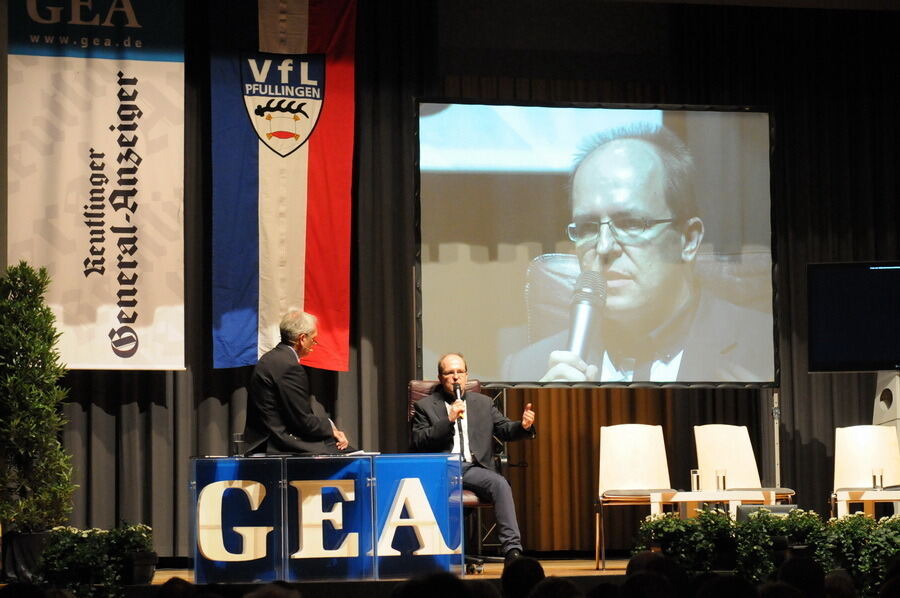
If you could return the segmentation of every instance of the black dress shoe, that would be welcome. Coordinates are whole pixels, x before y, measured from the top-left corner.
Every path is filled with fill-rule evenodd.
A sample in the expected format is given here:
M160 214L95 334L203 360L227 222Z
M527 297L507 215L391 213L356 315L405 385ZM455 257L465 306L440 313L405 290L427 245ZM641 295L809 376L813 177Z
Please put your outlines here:
M504 566L507 566L518 558L522 557L522 551L517 548L513 548L505 553L504 562Z

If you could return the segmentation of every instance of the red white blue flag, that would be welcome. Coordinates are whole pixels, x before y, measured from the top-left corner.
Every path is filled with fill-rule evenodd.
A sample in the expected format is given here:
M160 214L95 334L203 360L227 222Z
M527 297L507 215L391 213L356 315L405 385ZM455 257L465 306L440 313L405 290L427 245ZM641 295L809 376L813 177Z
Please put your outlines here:
M354 70L355 0L308 0L308 12L299 20L307 51L299 54L255 52L214 56L211 63L213 172L213 366L223 368L250 365L279 341L278 324L283 313L295 306L315 315L319 322L318 347L303 363L323 369L347 370L349 358L351 191L354 132Z

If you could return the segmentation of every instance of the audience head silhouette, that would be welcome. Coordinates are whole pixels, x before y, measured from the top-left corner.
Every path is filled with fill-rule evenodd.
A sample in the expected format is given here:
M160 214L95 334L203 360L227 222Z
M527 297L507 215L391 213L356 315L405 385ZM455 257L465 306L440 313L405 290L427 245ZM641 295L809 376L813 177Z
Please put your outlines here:
M392 594L392 598L471 598L471 593L467 585L453 573L438 571L415 577L403 582L396 586Z
M620 595L624 598L667 598L675 596L675 591L673 586L669 580L663 575L653 571L643 570L641 571L636 571L628 575L621 588Z
M573 582L565 578L553 577L546 577L535 585L529 595L529 598L583 598L584 594Z
M793 557L785 561L778 570L777 579L787 583L801 591L803 596L810 598L821 597L824 593L824 582L825 574L822 566L812 559L807 557Z
M724 597L733 598L758 598L758 593L756 587L744 578L732 575L717 575L707 580L698 590L696 594L697 598L720 598Z
M545 578L545 573L543 568L537 560L529 557L520 557L504 568L501 579L502 591L503 598L525 598L538 583Z

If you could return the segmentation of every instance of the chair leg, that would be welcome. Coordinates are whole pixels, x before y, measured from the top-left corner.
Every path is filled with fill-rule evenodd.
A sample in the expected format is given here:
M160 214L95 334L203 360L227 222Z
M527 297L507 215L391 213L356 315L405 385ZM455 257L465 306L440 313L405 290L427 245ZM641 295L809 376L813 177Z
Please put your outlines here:
M605 540L602 503L597 508L595 515L595 570L606 570L605 561Z
M495 522L488 526L483 524L482 532L481 537L482 546L485 547L500 546L499 540L493 544L489 544L488 541L491 535L497 527Z
M483 555L483 549L482 526L482 509L477 507L476 512L476 537L477 555Z
M600 516L600 527L601 549L601 569L604 570L606 569L605 544L606 543L604 522L602 505L601 507Z

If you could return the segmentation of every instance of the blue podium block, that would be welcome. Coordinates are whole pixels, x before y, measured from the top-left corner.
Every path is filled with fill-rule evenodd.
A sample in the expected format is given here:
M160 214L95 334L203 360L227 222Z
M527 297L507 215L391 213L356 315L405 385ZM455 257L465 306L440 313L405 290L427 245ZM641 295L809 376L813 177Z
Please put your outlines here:
M201 583L240 582L247 583L266 582L284 578L283 564L283 460L279 458L198 458L192 460L191 490L194 503L194 559L195 581Z
M439 569L463 572L461 473L458 455L408 455L221 458L192 458L191 473L195 582L200 583L255 583L277 580L351 580L406 576Z
M381 455L375 458L375 503L376 507L375 528L379 534L376 546L378 578L408 577L420 573L439 569L461 573L463 566L462 525L462 485L459 455L437 454L405 454L401 455Z
M287 509L286 524L287 548L286 579L290 581L337 579L372 579L375 574L373 535L372 458L368 456L358 457L343 457L289 458L285 460L287 487Z

